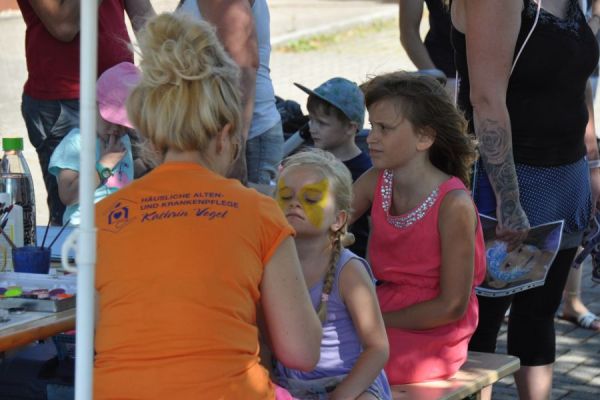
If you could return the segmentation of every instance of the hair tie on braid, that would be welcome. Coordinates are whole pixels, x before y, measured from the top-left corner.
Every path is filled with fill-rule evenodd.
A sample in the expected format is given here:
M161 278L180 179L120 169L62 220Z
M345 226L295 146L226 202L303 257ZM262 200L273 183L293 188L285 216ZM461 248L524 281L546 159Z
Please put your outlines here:
M349 232L344 232L341 236L341 243L344 248L348 247L355 243L355 236L353 233Z
M328 302L329 298L329 294L325 293L322 293L321 296L321 302L325 303Z

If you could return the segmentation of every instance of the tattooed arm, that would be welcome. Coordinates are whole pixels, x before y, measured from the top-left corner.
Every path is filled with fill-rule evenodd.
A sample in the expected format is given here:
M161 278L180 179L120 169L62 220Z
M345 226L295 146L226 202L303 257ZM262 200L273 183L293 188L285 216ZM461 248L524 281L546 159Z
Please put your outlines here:
M457 0L453 2L452 17L455 27L465 33L468 58L469 77L471 88L470 97L473 108L475 131L479 141L479 151L497 200L498 237L514 245L524 238L529 228L529 223L519 201L519 191L512 150L512 140L510 119L506 105L506 95L513 57L520 25L520 16L523 4L521 0L507 0L500 2L496 0Z

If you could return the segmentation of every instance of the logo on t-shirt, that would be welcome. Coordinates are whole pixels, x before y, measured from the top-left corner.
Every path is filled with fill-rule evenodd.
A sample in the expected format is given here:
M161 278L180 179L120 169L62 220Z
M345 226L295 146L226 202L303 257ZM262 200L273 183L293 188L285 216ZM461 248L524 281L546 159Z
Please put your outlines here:
M136 203L126 199L119 199L112 207L108 212L106 216L106 229L111 231L116 232L120 230L130 223L133 217L132 213L135 209Z

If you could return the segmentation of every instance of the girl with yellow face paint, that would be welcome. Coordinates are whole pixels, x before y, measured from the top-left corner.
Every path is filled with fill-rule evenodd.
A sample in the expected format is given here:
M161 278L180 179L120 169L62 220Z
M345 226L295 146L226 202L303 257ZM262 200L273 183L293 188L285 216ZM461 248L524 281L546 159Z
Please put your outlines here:
M286 159L276 188L275 197L288 221L296 231L295 241L300 261L313 303L323 324L323 335L320 360L314 371L306 372L287 368L276 362L276 381L291 392L294 397L301 398L317 394L332 398L391 399L390 389L383 368L387 359L388 347L386 334L374 289L374 279L367 262L345 248L354 238L346 232L352 197L352 178L346 167L331 154L320 149L296 154Z
M294 201L297 201L299 206L298 210L290 211L290 215L300 217L300 213L304 213L307 220L316 228L322 228L325 211L328 205L332 204L330 197L328 179L324 178L317 181L318 177L313 170L298 168L294 173L289 173L288 180L291 183L287 184L283 177L279 180L279 189L277 193L277 200L282 210L286 211L286 208L290 207Z

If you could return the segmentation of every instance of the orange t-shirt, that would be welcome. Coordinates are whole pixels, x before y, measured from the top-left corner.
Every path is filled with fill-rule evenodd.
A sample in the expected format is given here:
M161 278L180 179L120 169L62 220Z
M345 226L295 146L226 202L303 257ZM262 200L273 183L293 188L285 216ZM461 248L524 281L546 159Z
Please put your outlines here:
M99 296L99 316L95 340L94 399L273 399L274 391L267 373L259 364L256 316L264 267L277 248L293 231L273 200L241 185L238 181L224 178L196 164L186 163L167 163L97 204L96 221L98 228L96 286Z

